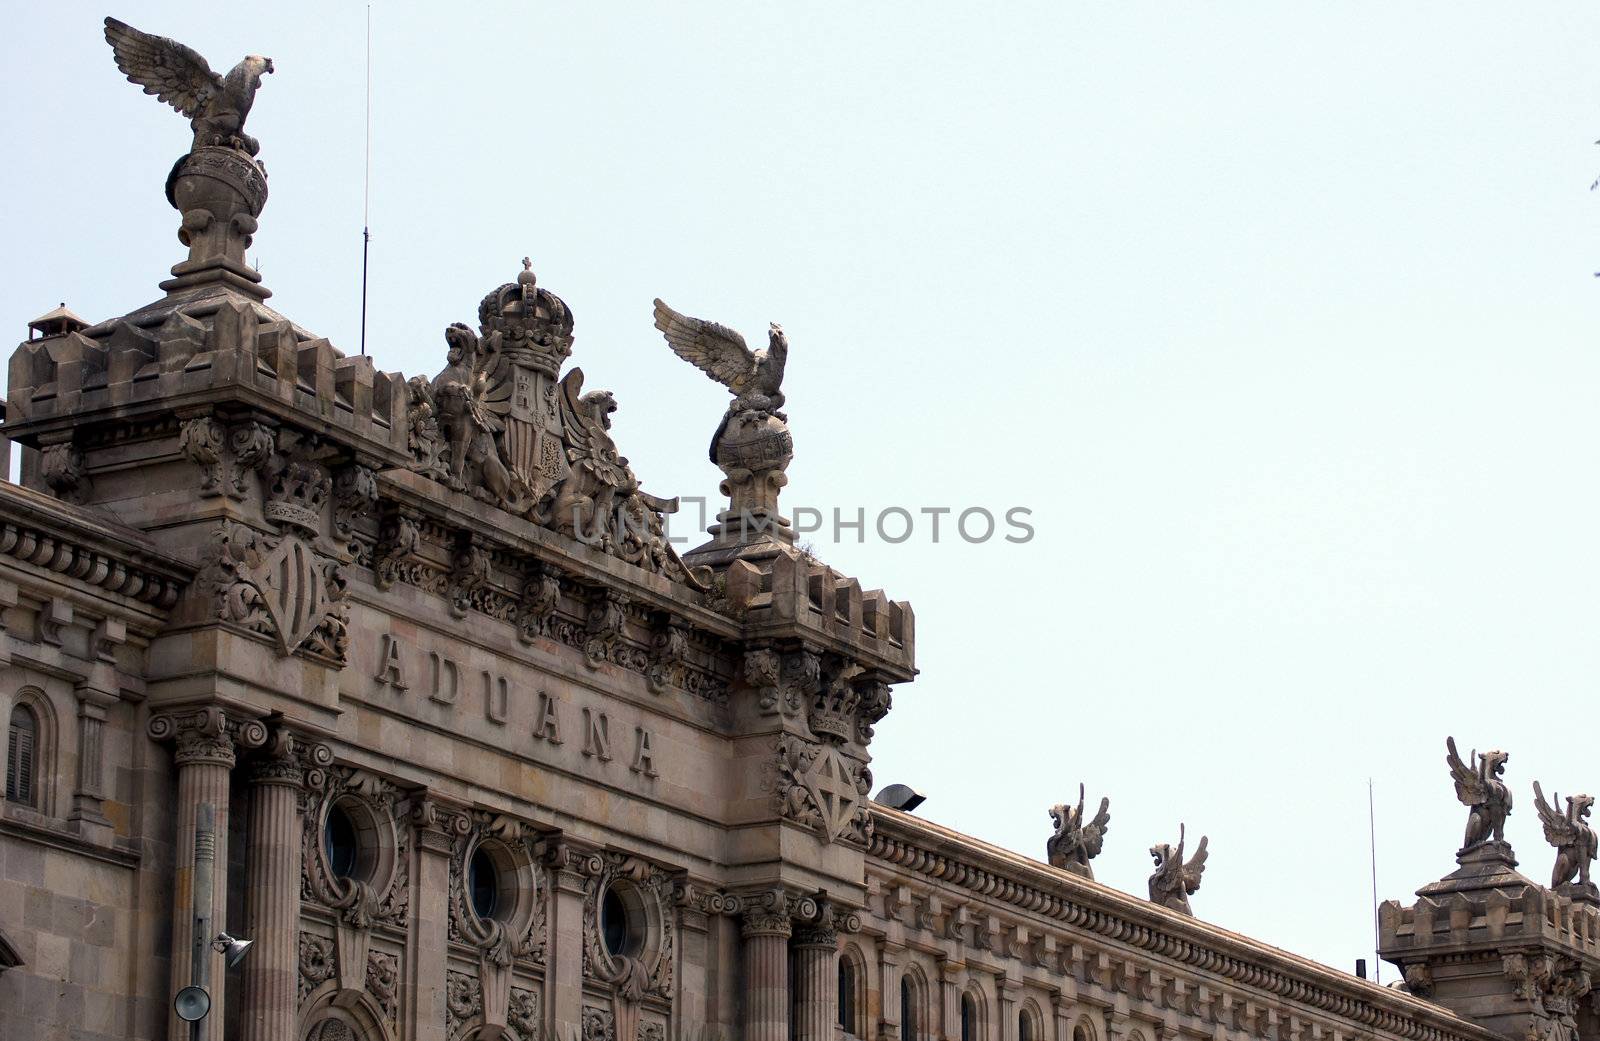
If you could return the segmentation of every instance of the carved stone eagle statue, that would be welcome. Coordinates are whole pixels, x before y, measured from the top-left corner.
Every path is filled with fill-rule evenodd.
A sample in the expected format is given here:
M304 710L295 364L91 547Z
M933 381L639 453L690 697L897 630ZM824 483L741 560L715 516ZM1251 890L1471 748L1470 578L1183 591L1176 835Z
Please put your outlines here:
M1198 890L1208 854L1208 838L1203 835L1193 856L1186 864L1184 860L1185 841L1183 825L1180 825L1180 841L1176 849L1164 842L1150 848L1156 869L1149 879L1149 897L1151 901L1186 915L1194 915L1187 897Z
M746 411L768 412L786 419L779 410L785 402L781 389L787 355L787 340L778 324L769 324L769 347L765 350L751 351L740 333L714 322L684 316L657 299L653 302L655 326L664 334L669 345L678 356L693 364L729 389L735 396L729 412Z
M177 41L144 33L112 17L105 18L105 36L114 51L115 63L128 79L190 119L194 137L192 149L213 145L237 147L253 156L259 151L258 141L242 132L263 74L274 72L272 59L254 55L243 58L225 78L215 73L200 54Z

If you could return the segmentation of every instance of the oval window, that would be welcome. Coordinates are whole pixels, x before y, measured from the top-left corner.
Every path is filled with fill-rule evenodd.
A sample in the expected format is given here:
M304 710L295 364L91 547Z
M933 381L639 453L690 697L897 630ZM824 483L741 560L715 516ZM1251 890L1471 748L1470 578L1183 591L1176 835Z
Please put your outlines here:
M482 919L493 918L499 903L499 880L498 869L488 851L481 846L474 850L470 861L468 873L468 884L473 911Z
M641 930L638 915L625 895L615 885L607 887L601 903L600 926L603 942L608 953L614 957L637 955L642 942Z
M355 825L347 812L337 804L329 808L324 828L324 847L331 871L337 879L352 878L356 870L359 853L359 841Z

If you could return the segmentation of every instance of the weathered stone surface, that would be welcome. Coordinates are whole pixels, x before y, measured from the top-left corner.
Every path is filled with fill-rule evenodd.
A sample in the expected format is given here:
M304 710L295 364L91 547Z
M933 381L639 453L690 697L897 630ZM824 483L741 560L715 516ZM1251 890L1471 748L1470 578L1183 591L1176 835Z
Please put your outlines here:
M266 200L266 178L243 126L265 60L249 59L221 82L190 49L107 21L119 68L193 119L195 139L167 186L190 250L157 301L90 326L59 314L14 351L4 433L24 448L24 486L0 484L0 718L26 715L35 735L28 794L0 803L0 1001L5 1039L188 1037L170 1002L189 977L198 814L209 806L217 823L212 921L256 943L234 975L199 937L214 1004L201 1035L262 1041L707 1038L960 1037L963 1008L978 1037L1134 1041L1159 1037L1474 1041L1600 1038L1585 998L1600 942L1600 910L1534 886L1499 849L1498 762L1462 765L1476 815L1458 877L1384 917L1384 954L1403 966L1411 994L1384 989L1094 883L1087 875L1110 819L1061 806L1047 866L869 802L873 739L916 666L912 608L795 550L776 504L793 446L781 406L787 343L775 326L763 355L728 330L658 307L656 320L675 350L728 386L734 397L712 447L731 501L712 543L680 561L663 531L675 501L647 494L610 434L611 394L584 390L568 306L525 269L480 302L477 327L448 326L443 370L431 378L381 372L265 306L268 293L241 258ZM1193 857L1159 846L1150 899L1186 913L1205 859L1205 839ZM1562 851L1557 877L1583 882L1594 845L1577 802L1546 824ZM728 527L739 513L763 519L758 531Z

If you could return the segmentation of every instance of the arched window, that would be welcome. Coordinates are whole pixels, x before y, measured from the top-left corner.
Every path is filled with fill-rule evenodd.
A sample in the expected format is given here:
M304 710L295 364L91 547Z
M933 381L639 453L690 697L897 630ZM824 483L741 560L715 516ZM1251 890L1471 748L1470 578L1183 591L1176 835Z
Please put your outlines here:
M856 991L853 967L845 956L838 959L838 988L837 1001L838 1025L845 1033L853 1033L856 1027L855 1000Z
M900 982L900 1033L901 1041L916 1041L918 1027L912 982L903 975Z
M1037 1007L1029 1000L1023 1004L1018 1013L1018 1022L1017 1041L1042 1041L1043 1035L1042 1018Z
M977 1041L977 1013L973 999L970 994L962 994L960 1008L960 1035L961 1041Z
M38 804L37 764L39 753L39 720L30 707L19 704L13 708L9 722L7 748L5 797L9 801L36 808Z

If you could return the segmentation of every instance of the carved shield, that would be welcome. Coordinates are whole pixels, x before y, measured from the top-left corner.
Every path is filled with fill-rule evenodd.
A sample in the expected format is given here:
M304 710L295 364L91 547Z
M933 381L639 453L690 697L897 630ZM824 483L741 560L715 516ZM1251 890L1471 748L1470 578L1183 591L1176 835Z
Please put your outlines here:
M829 842L835 841L851 827L860 804L861 797L855 783L854 765L835 748L827 747L819 754L805 777L805 784L821 814L823 827Z
M504 425L500 446L507 466L526 486L534 502L540 501L566 474L566 463L559 431L554 385L548 378L531 367L519 354L514 358L502 354L491 368L484 403L489 411L502 417Z
M280 540L246 576L259 590L278 637L282 653L286 655L296 650L324 620L330 607L319 558L313 548L298 536L290 535Z

